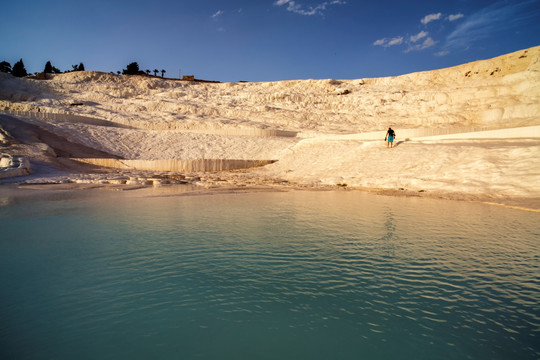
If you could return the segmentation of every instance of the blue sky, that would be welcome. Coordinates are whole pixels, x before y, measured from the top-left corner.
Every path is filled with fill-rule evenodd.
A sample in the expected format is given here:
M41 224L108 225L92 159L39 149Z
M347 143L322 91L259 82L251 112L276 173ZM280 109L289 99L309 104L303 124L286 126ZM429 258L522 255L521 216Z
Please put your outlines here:
M530 47L540 45L540 0L508 0L494 1L472 0L432 0L416 1L394 0L177 0L131 1L93 0L84 2L68 0L16 0L0 4L0 58L13 64L22 57L28 72L42 71L48 59L60 70L68 70L82 61L87 70L114 72L124 69L128 63L136 61L143 70L165 69L167 77L192 74L201 79L224 81L268 81L298 79L350 79L399 75L412 72L436 69L492 57Z

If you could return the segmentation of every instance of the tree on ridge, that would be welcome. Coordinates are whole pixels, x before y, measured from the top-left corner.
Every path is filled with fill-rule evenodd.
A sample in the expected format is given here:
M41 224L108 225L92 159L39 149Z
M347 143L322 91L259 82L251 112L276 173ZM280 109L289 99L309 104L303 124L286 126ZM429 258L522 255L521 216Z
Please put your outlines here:
M50 61L47 61L47 62L43 71L43 73L51 73L53 72L52 67L52 65Z
M78 65L72 65L73 70L74 72L77 71L85 71L84 64L82 62Z
M10 63L6 61L2 61L1 63L0 61L0 72L9 73L13 72L12 71L11 65Z
M50 61L48 61L45 66L43 73L53 73L58 74L62 72L57 68L53 66L52 65Z
M24 77L28 75L23 62L22 57L18 62L14 64L12 71L12 75L16 76L17 77Z
M139 66L137 62L133 62L128 65L127 64L127 69L123 69L123 74L128 75L135 75L143 73L143 74L145 73L139 70Z
M157 76L157 73L160 71L158 69L154 69L153 72L154 72L154 76Z
M164 73L167 71L163 69L161 70L162 78L164 77Z

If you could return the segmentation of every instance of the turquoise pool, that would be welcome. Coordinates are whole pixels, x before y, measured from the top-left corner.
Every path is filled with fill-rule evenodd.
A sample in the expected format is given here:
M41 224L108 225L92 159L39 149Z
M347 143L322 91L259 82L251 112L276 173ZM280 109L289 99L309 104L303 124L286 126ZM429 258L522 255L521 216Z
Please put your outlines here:
M0 359L540 359L540 215L534 213L472 203L412 198L395 198L355 192L310 192L219 194L188 196L165 191L120 193L100 190L79 192L0 192L0 215L2 226L0 238Z

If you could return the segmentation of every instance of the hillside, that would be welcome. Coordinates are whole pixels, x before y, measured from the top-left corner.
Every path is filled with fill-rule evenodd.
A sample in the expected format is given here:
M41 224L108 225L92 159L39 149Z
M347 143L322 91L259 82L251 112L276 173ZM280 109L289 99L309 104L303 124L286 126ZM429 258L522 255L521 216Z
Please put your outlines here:
M50 80L19 79L0 73L0 109L10 116L16 111L30 111L16 119L90 149L127 160L181 160L214 159L277 160L275 164L250 172L250 176L279 179L310 186L346 184L350 187L474 194L494 197L540 197L540 175L531 166L540 154L538 134L521 132L518 140L508 138L508 133L498 132L495 139L473 134L469 140L423 138L428 130L439 129L434 134L540 126L540 46L486 60L478 61L450 68L391 77L350 80L304 80L261 83L201 83L142 76L124 76L94 72L76 72L51 76ZM389 125L396 129L398 146L387 151L382 140ZM82 116L38 119L36 114L62 113ZM4 146L3 153L13 154L14 149L25 155L23 149ZM381 132L373 138L354 134ZM42 153L39 161L47 161Z

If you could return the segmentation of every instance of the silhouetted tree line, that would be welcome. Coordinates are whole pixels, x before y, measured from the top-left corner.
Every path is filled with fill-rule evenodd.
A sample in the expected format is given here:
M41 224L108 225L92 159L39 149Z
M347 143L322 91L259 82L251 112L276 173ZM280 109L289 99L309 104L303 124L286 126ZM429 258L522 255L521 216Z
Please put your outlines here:
M82 62L78 65L72 65L73 69L72 71L85 71L85 68L83 63Z
M53 66L52 65L50 61L48 61L45 66L43 73L53 73L57 74L62 72L57 68Z
M17 77L23 77L28 75L26 70L22 58L12 66L9 62L5 61L0 62L0 72L9 73ZM150 75L151 72L148 68L144 71L139 69L139 66L137 62L133 62L128 64L126 69L123 69L122 74L127 75ZM51 74L59 74L63 72L57 68L50 63L52 62L48 60L42 73ZM82 61L79 65L72 65L73 70L65 71L64 72L65 73L77 71L85 71L84 63L83 65ZM158 69L154 69L153 72L155 77L160 72L162 78L167 71L163 69L160 71ZM119 70L116 74L120 74Z
M9 73L17 77L23 77L28 75L26 70L22 59L15 63L12 68L10 63L6 61L2 61L0 64L0 72ZM53 66L48 60L42 73L52 73L56 74L63 73L59 69ZM75 71L85 71L84 65L82 62L78 65L72 65L73 70L69 71L65 71L64 73Z
M17 77L23 77L28 75L26 70L22 59L21 59L11 67L11 65L9 62L3 61L0 64L0 72L10 73L11 74Z
M129 64L128 64L126 69L123 69L122 74L127 75L145 75L143 74L150 75L151 70L147 69L144 71L139 69L139 66L137 62L133 62ZM167 71L162 69L161 71L154 69L153 72L154 72L154 76L157 76L157 72L161 72L161 76L164 77L164 73ZM119 71L118 74L120 73Z

